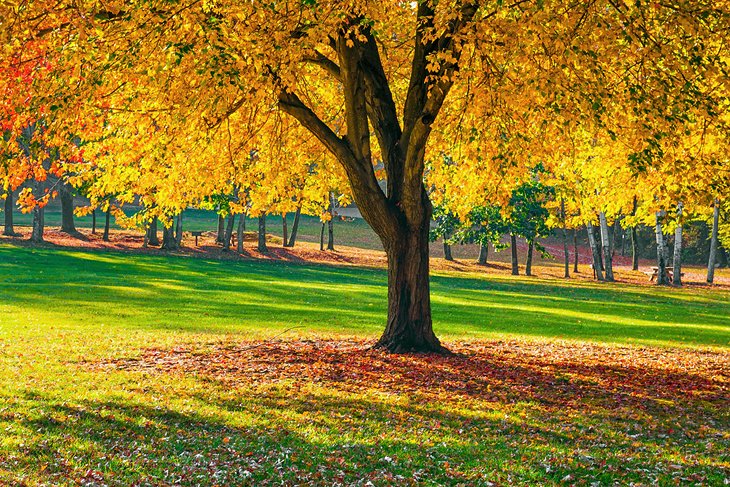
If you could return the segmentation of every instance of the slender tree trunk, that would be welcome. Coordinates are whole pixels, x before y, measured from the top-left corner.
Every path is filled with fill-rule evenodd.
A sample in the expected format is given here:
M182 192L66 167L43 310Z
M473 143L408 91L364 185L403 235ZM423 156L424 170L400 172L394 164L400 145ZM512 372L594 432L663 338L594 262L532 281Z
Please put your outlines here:
M683 204L680 202L677 207L677 225L675 231L675 236L673 260L673 284L680 287L682 284L681 276L682 272L682 251L683 235L682 220L681 220L683 209Z
M707 283L713 283L716 263L716 259L718 243L719 223L719 200L715 199L714 203L713 222L711 231L709 256L707 274Z
M8 236L16 236L14 229L13 215L14 205L13 193L12 189L8 189L7 195L4 204L4 228L3 235Z
M519 265L518 260L517 243L517 239L515 234L510 234L511 244L512 271L512 275L519 275Z
M154 217L150 224L148 228L148 244L152 246L160 246L160 241L158 235L158 218Z
M40 243L44 241L44 208L37 206L33 208L32 213L33 217L32 222L32 230L31 234L30 241L36 243Z
M223 247L223 251L229 251L234 229L235 221L235 215L231 213L228 217L224 234Z
M639 268L639 264L638 241L638 233L637 226L633 226L631 229L631 236L632 258L632 270L637 271Z
M245 215L246 214L242 213L239 218L238 228L237 229L237 251L239 254L243 253L243 245L245 225Z
M614 282L614 278L612 266L612 248L609 230L605 213L601 211L599 214L600 230L605 272L605 280L609 282Z
M532 276L532 268L534 249L534 240L533 242L532 240L528 242L528 251L527 255L526 264L525 274L528 276Z
M444 255L444 259L448 261L453 261L454 259L453 260L451 245L446 242L444 239L443 243Z
M487 264L488 256L488 249L489 251L488 245L482 244L480 247L480 251L478 259L478 264L481 265L485 265Z
M161 249L171 251L179 250L175 236L175 231L174 226L171 221L170 226L163 226L163 240L162 244Z
M72 234L77 232L74 220L74 199L72 187L66 183L60 183L59 188L59 195L61 206L61 213L62 219L61 232Z
M593 269L596 279L600 281L604 281L604 279L601 262L601 253L598 244L595 237L594 228L591 222L587 222L586 226L589 242L592 254Z
M568 239L568 235L566 223L566 217L565 204L564 199L561 199L561 206L562 228L564 252L564 277L569 279L570 275L570 260Z
M183 231L183 214L184 210L177 215L176 221L175 234L175 238L178 248L182 247Z
M578 230L574 229L573 235L574 253L574 265L573 272L578 274L579 270L579 260L578 237Z
M324 221L321 225L320 238L320 251L324 251L324 239L325 229L325 225Z
M218 217L218 223L216 239L216 243L222 245L223 245L224 241L225 225L225 221L223 216L219 214Z
M96 209L93 209L92 212L92 234L96 234Z
M297 235L301 212L301 205L297 207L295 214L294 219L292 226L291 234L286 246L289 247L294 247Z
M286 247L288 242L288 230L287 213L285 212L283 213L282 214L282 244L285 248Z
M105 212L105 223L103 235L103 241L109 241L110 221L110 208L109 206Z
M655 234L657 245L657 262L658 266L657 279L657 285L666 285L670 284L667 272L667 262L666 241L662 229L661 219L663 216L663 212L657 212L655 216Z
M328 239L327 250L334 251L334 229L335 207L335 202L336 202L334 193L330 191L330 203L329 208L330 214L330 218L328 222Z
M267 244L266 239L266 213L262 213L258 219L258 241L257 250L262 253L268 252Z

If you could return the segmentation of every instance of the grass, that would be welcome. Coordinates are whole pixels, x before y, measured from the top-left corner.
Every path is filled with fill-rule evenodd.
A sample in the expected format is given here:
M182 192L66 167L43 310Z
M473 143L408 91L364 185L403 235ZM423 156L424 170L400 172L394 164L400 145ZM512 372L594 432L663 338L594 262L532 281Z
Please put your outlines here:
M588 378L575 378L575 369L560 363L545 384L550 395L586 381L588 394L554 404L531 392L535 379L516 366L491 377L497 397L436 392L425 372L422 384L410 391L373 384L349 388L331 380L297 380L296 376L263 381L244 378L233 384L200 372L163 373L142 368L99 368L94 364L141 357L146 349L192 349L205 361L213 350L224 350L242 341L272 338L288 329L285 339L375 339L385 320L385 272L381 270L249 261L224 261L0 245L0 483L36 485L157 485L366 484L481 484L495 483L558 484L581 480L593 485L689 482L720 484L730 477L730 431L725 399L707 396L646 397L637 405L616 403L593 383L605 378L599 363ZM437 334L446 341L505 341L539 349L550 344L598 342L609 352L629 346L632 353L665 348L699 361L708 354L726 365L730 343L730 301L726 292L531 280L497 276L439 273L432 278L433 313ZM333 358L326 354L310 366L323 368ZM721 389L727 369L716 372Z

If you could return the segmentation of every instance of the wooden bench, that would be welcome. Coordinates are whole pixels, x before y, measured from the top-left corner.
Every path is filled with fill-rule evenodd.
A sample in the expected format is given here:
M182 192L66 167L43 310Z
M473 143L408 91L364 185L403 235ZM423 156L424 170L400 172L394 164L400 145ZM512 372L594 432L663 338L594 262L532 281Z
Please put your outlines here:
M650 277L650 282L652 282L658 278L659 267L651 267L651 271L643 271L646 275ZM667 274L670 281L674 281L674 274L673 267L666 267ZM684 277L684 273L680 273L680 277Z

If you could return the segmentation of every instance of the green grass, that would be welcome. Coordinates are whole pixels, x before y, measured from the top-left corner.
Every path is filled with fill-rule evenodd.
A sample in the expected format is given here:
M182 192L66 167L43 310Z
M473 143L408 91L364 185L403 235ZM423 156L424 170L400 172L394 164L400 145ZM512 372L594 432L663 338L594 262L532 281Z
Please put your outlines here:
M560 484L566 475L608 484L635 481L668 483L675 478L670 464L682 465L681 475L705 479L707 485L729 478L727 455L720 453L730 440L727 415L712 402L614 414L603 409L565 417L524 396L510 404L445 398L437 401L412 394L376 390L342 391L327 384L286 382L232 387L203 376L91 369L86 365L115 357L137 357L146 347L208 347L237 340L270 338L296 325L285 337L377 337L385 320L386 291L384 270L250 261L224 261L104 252L65 251L0 245L0 483L70 485L85 482L114 485L228 485L273 483L354 484L455 484L515 481L524 484ZM437 334L445 340L492 339L597 341L611 344L685 348L688 353L726 353L730 348L730 300L727 292L530 280L497 276L439 273L432 278L433 315ZM708 428L707 435L665 435L667 423L687 431ZM588 468L586 458L604 462L605 468ZM627 448L634 452L628 459L620 453Z

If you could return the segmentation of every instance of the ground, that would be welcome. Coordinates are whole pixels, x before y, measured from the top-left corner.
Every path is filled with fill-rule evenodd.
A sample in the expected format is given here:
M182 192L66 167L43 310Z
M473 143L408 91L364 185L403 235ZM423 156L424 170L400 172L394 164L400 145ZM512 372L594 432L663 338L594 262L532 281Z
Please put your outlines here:
M325 257L311 244L289 253L277 248L267 256L256 255L248 241L246 257L225 256L207 244L168 256L155 249L140 254L132 235L115 233L110 249L64 247L70 240L33 248L5 238L0 249L0 485L585 485L721 485L730 483L730 293L726 287L656 288L640 276L615 285L596 284L585 278L567 280L551 277L549 261L538 268L539 278L511 278L499 262L486 269L466 261L452 265L436 258L432 287L435 330L455 356L389 355L369 349L385 324L385 273L375 251L345 249ZM85 236L97 248L96 237Z

